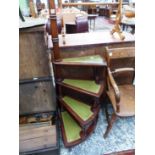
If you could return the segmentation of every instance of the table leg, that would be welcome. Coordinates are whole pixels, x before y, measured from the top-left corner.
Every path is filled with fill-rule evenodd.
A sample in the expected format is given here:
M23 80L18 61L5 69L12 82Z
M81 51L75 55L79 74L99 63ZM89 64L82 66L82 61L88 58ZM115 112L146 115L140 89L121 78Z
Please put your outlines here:
M94 21L93 30L95 30L95 18Z

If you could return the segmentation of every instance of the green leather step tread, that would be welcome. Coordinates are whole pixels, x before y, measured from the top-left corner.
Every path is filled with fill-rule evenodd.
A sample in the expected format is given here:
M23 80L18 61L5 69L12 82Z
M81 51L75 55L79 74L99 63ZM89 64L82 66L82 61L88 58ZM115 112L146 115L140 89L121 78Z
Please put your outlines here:
M94 93L98 93L100 89L101 86L100 85L95 83L95 81L91 80L82 80L68 79L64 79L62 82L62 83L67 84L71 86L73 86L84 90L90 92Z
M90 63L97 64L101 64L105 63L101 56L99 55L92 55L90 56L77 57L71 58L66 58L62 59L62 62L75 63Z
M88 105L82 102L76 100L70 97L66 96L61 99L77 114L81 119L85 121L89 119L93 114L93 112L91 110L91 106Z
M63 122L64 127L67 140L67 142L73 142L81 138L80 135L81 130L82 130L81 128L69 114L69 113L65 111L66 112L61 112L61 114Z

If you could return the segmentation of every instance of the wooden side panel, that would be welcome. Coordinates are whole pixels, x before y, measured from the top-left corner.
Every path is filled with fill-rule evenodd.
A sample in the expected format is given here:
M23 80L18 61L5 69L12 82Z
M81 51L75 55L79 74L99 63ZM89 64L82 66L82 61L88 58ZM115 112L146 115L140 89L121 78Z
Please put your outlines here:
M61 48L61 58L67 58L78 57L92 55L98 54L102 56L103 56L104 46L102 45L97 45L93 46L95 45L83 46L82 45L79 47L75 47Z
M116 47L111 48L107 47L106 52L106 57L108 64L108 65L112 71L119 68L135 68L135 48L133 47L121 47L117 48L119 47L114 48Z
M36 128L24 130L21 127L19 130L19 151L21 152L25 152L32 151L36 150L49 148L55 146L56 146L57 141L56 138L56 126L54 125L50 126L48 126Z
M124 68L122 67L126 68L131 68L129 67L134 68L135 68L135 58L116 58L118 59L113 59L110 64L110 67L112 71L116 69L117 68Z
M134 79L135 75L134 71L123 71L125 72L116 73L118 72L114 73L113 72L113 76L115 80L118 85L128 84L132 84Z
M111 59L124 58L136 57L135 56L135 48L133 47L127 47L125 48L117 48L109 49L108 54L109 55Z
M37 31L33 32L33 28L32 31L23 31L23 33L21 29L19 36L20 40L19 38L19 79L27 79L35 77L46 77L50 75L49 67L48 63L49 65L48 55L46 51L47 51L45 44L44 37L44 33L41 31Z
M55 111L56 108L55 93L54 87L53 87L51 82L47 82L47 81L45 82L37 82L25 84L20 84L19 89L19 113L22 114L29 113L33 113L49 111Z

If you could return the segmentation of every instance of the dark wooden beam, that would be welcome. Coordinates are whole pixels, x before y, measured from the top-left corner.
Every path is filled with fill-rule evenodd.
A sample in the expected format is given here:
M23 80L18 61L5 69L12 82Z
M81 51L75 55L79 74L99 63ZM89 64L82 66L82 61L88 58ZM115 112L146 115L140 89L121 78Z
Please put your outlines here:
M54 0L49 0L49 7L50 23L50 27L51 31L49 32L51 32L53 47L53 54L52 54L55 61L60 61L60 54L59 45L58 32L57 23L56 12Z

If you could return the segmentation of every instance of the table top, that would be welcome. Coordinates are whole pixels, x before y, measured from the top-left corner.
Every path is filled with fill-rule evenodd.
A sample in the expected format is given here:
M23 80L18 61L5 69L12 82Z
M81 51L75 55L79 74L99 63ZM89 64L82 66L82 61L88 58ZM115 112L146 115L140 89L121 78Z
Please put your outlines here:
M96 19L97 16L98 18L98 14L88 14L88 19L92 20L90 19Z
M91 17L98 17L98 14L88 14L88 18Z
M63 44L63 40L62 35L59 35L59 44L60 48L72 47L81 46L98 45L106 45L110 43L115 43L130 42L134 42L135 40L134 35L133 35L130 33L124 31L123 34L125 35L125 39L123 41L119 39L117 35L111 35L109 30L105 31L93 32L84 33L68 34L65 35L65 38L66 44Z
M69 25L76 25L75 21L71 22L67 22L64 24Z

